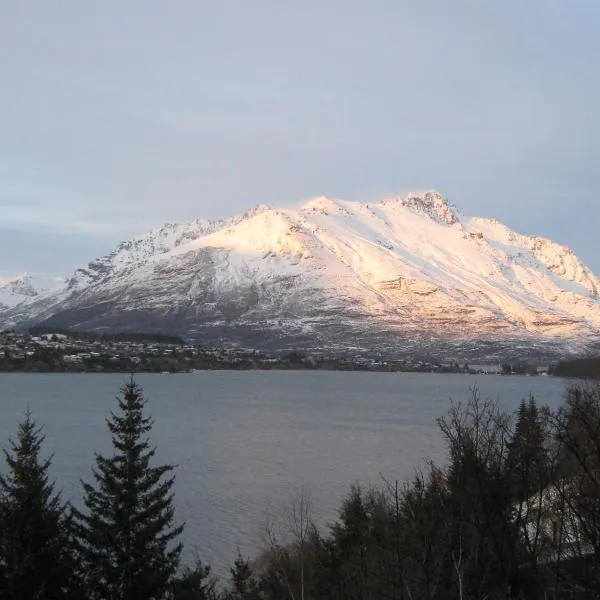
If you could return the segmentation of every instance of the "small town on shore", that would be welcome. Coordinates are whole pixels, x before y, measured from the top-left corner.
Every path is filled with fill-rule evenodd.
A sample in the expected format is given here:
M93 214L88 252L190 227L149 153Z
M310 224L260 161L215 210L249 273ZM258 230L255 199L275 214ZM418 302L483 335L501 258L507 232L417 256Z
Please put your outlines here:
M547 375L552 372L552 367L531 366L525 363L507 364L469 365L451 361L442 363L433 361L368 357L338 357L322 355L307 355L294 350L277 355L270 355L258 350L249 348L207 348L187 343L179 337L156 334L101 334L78 332L40 332L33 330L29 332L0 331L0 372L147 372L170 373L228 369L249 370L297 369L383 371L494 374Z

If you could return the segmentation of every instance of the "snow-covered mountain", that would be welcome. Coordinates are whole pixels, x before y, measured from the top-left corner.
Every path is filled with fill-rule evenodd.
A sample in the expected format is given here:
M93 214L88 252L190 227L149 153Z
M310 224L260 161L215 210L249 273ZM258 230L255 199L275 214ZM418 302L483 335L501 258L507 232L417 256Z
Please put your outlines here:
M170 224L120 245L114 252L78 270L65 288L49 296L22 303L0 313L0 325L27 325L38 321L86 330L160 331L179 334L198 343L231 343L280 350L288 348L368 351L398 354L404 352L477 354L495 347L545 352L580 351L600 340L600 280L567 248L543 238L518 234L495 220L464 217L438 192L424 192L367 204L320 197L292 208L258 207L231 219L215 222L199 220L184 224Z
M8 309L24 303L30 303L41 296L52 293L59 289L64 288L67 282L67 278L42 275L33 275L25 273L15 278L0 278L0 311Z

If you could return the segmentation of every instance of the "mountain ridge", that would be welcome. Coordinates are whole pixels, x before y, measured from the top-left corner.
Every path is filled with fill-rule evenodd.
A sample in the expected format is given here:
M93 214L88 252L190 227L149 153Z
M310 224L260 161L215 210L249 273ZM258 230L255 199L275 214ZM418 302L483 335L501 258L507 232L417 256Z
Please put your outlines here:
M155 331L167 328L194 341L256 345L270 350L289 347L346 349L354 347L366 352L399 352L439 346L495 342L503 346L530 344L575 353L600 340L600 280L569 248L542 237L522 235L493 219L463 216L451 202L435 191L426 191L367 204L318 196L294 207L277 208L261 205L228 219L169 224L119 245L112 253L78 269L62 291L0 311L0 325L22 326L39 321L70 327L112 331L148 328Z
M49 293L64 286L68 282L66 278L44 275L34 275L26 272L16 277L8 278L0 278L0 311L8 309L23 303L31 301L39 296Z

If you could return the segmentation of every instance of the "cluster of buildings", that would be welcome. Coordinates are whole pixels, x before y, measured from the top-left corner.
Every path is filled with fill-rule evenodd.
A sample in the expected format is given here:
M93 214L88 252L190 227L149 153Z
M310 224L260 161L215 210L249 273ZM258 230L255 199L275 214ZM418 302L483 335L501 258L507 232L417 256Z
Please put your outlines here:
M252 349L223 349L205 348L187 344L182 340L165 341L165 337L139 334L108 336L84 333L38 333L0 332L0 371L117 371L184 372L203 369L299 369L421 372L433 373L507 374L506 365L460 365L456 362L432 362L407 358L401 359L389 359L361 356L332 357L325 355L305 355L294 350L274 357ZM545 373L545 369L537 369L535 374Z
M6 370L93 370L98 371L109 370L156 370L163 367L167 370L183 370L185 363L201 356L205 358L211 353L192 346L172 343L156 342L148 340L138 341L131 339L115 339L83 334L69 335L61 333L49 333L34 335L25 333L5 332L0 334L0 367ZM214 358L218 358L219 354L215 351Z

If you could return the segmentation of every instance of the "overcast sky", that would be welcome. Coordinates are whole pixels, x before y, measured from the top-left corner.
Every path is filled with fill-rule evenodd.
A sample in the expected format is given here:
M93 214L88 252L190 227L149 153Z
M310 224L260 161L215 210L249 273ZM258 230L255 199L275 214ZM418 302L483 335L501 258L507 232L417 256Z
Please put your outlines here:
M280 206L319 194L369 202L412 189L438 189L467 214L495 217L518 231L543 235L570 246L600 274L599 232L600 226L600 4L599 0L504 0L500 3L477 0L236 0L104 0L100 2L21 0L0 2L0 276L24 271L68 273L127 238L169 221L228 216L261 202Z

